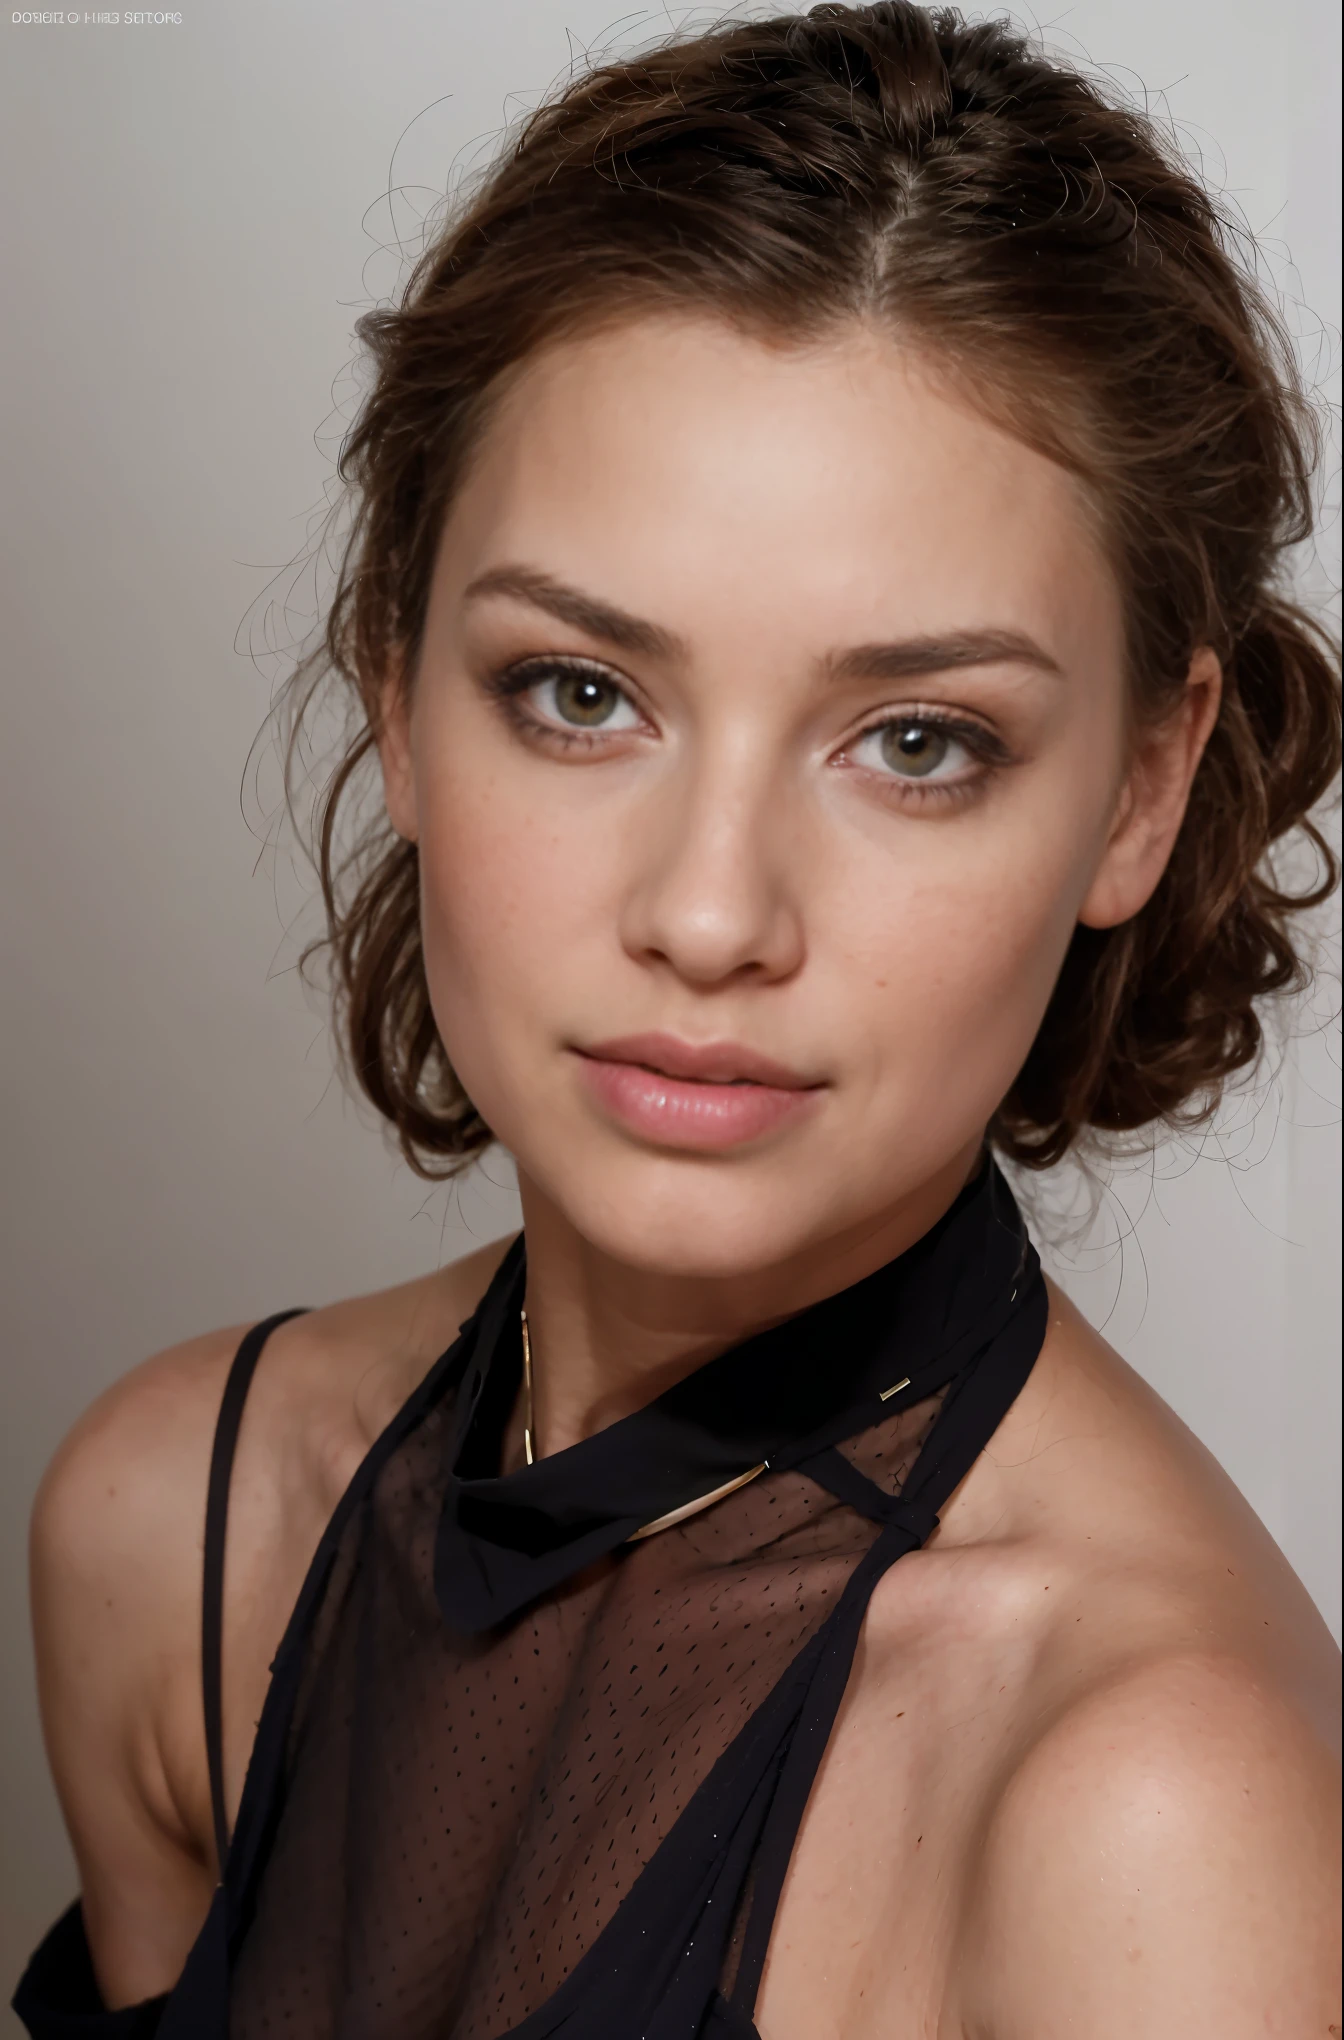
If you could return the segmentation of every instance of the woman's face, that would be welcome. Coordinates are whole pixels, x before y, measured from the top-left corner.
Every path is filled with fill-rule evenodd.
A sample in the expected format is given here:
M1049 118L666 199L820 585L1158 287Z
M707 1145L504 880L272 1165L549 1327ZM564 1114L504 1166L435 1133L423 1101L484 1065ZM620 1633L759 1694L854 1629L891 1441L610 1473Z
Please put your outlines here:
M1070 477L960 404L893 341L857 324L809 347L770 346L707 319L652 317L544 351L513 384L484 436L441 538L419 671L381 746L392 822L420 845L423 941L433 1010L453 1068L531 1188L598 1250L653 1273L714 1276L778 1266L833 1242L877 1237L940 1171L959 1179L1032 1043L1076 921L1124 919L1151 889L1167 851L1128 769L1118 593Z

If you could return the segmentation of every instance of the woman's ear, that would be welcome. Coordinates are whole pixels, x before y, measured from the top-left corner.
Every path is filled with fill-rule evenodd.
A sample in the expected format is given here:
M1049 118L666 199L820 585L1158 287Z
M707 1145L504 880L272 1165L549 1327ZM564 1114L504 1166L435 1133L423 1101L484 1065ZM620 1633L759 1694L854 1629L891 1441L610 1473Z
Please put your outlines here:
M1139 736L1130 770L1119 799L1110 838L1077 918L1084 925L1100 929L1119 925L1141 910L1153 893L1170 856L1185 813L1194 775L1218 714L1222 685L1222 666L1211 648L1203 647L1193 656L1181 701L1171 715Z
M418 823L411 752L411 702L399 647L390 657L379 691L375 736L380 761L386 810L394 831L406 841L418 841Z

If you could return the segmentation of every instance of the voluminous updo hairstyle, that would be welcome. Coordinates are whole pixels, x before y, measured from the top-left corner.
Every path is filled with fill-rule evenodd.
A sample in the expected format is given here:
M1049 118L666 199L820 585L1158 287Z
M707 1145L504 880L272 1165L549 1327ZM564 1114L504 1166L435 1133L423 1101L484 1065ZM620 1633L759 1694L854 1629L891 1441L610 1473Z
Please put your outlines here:
M397 302L359 319L373 377L338 462L353 514L321 640L290 679L291 744L322 679L335 679L355 711L348 746L319 803L316 853L329 926L304 957L327 952L348 1063L421 1175L447 1176L492 1138L450 1068L430 1007L421 948L417 852L379 819L341 828L374 745L381 683L395 654L413 686L438 538L466 460L504 374L543 343L641 308L698 307L762 335L801 339L860 315L930 354L984 413L1079 477L1095 506L1124 602L1134 718L1158 718L1180 695L1193 651L1210 644L1224 663L1225 694L1169 867L1148 906L1119 928L1077 930L1036 1042L989 1131L1002 1152L1033 1167L1055 1162L1087 1128L1116 1134L1159 1119L1193 1124L1261 1047L1255 1000L1303 982L1290 915L1327 897L1338 873L1311 815L1340 765L1339 687L1332 641L1287 592L1288 548L1310 535L1318 428L1281 323L1239 253L1238 231L1152 123L1004 23L885 0L722 26L580 75L528 117L476 191L432 238ZM1303 830L1317 868L1296 892L1270 862L1271 846Z

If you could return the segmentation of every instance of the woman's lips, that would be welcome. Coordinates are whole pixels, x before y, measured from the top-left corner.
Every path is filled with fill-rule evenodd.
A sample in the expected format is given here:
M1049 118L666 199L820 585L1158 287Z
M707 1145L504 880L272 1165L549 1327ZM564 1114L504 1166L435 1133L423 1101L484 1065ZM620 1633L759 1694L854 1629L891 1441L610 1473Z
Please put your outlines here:
M582 1079L599 1104L626 1127L659 1146L715 1151L745 1144L810 1111L823 1088L740 1045L731 1043L693 1045L669 1036L639 1036L601 1043L577 1053Z

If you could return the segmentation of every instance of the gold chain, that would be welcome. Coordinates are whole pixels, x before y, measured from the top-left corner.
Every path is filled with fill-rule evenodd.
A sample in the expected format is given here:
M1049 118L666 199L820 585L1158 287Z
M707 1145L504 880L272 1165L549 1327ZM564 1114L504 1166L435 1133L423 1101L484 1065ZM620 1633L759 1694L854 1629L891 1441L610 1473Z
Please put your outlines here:
M767 1469L768 1462L764 1461L708 1493L661 1516L632 1533L626 1542L637 1541L687 1519L746 1484ZM524 1412L524 1444L526 1464L532 1466L536 1459L531 1345L526 1309L520 1308L523 1363Z
M523 1360L523 1375L525 1406L524 1441L526 1462L530 1467L535 1461L533 1422L534 1418L531 1352L527 1314L524 1307L520 1312Z

